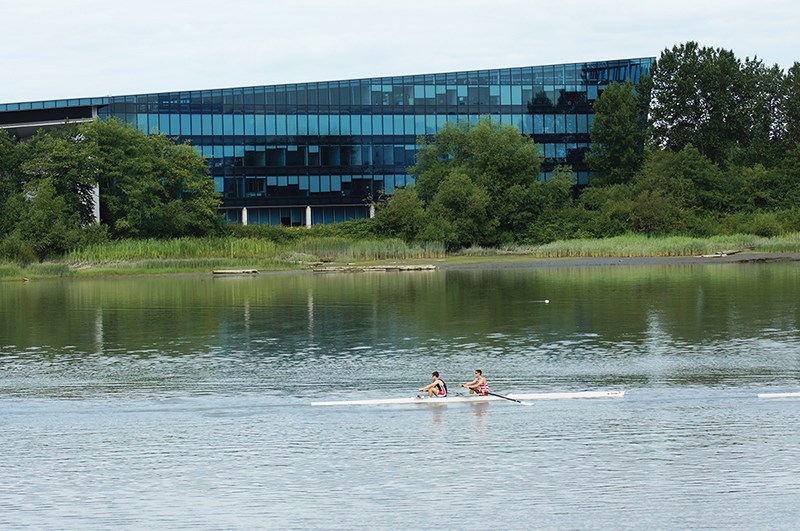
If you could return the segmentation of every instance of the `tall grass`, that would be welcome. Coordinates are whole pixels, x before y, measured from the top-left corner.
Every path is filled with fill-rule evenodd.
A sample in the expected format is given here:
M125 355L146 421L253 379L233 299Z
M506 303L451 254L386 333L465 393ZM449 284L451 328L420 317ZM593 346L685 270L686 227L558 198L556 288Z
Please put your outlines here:
M185 259L228 259L242 261L280 263L291 263L301 261L336 260L375 260L444 257L444 245L436 243L411 246L399 239L375 240L355 240L339 237L306 237L279 243L267 239L239 237L223 237L219 238L182 238L170 240L122 240L89 246L69 253L65 258L71 263L104 263L124 261Z
M651 238L646 236L630 234L607 239L593 240L580 239L546 244L536 249L535 255L546 258L569 257L598 257L609 256L632 257L669 256L690 256L735 250L742 250L756 246L758 238L754 236L739 235L727 236L717 236L703 239L678 236Z
M593 257L643 257L666 256L692 256L730 251L754 250L761 252L800 252L800 232L786 235L769 238L742 234L698 238L677 236L661 237L652 237L632 234L603 239L580 239L559 241L537 246L508 246L498 249L472 248L464 250L461 254L472 256L487 256L508 254L521 255L528 255L540 258Z
M295 252L315 256L323 260L375 260L398 259L433 258L442 258L446 254L444 244L437 242L432 242L410 246L400 239L370 240L352 240L334 237L309 237L296 242L292 247Z
M764 238L758 245L758 250L764 252L800 252L800 232L793 233L769 238Z
M58 262L46 262L42 263L34 263L26 265L22 265L7 263L0 263L0 280L27 278L31 279L38 278L47 278L67 276L71 275L71 269L69 264Z
M234 238L180 238L168 240L147 239L143 240L118 240L89 246L70 252L65 258L70 261L100 263L104 262L147 259L192 258L258 258L278 255L277 245L270 240L247 238Z
M27 278L39 278L88 274L93 275L206 271L225 268L290 269L304 267L316 261L363 262L387 260L441 259L447 256L444 245L436 242L410 245L398 239L353 239L345 237L310 235L283 239L278 242L264 238L236 236L213 238L183 238L171 240L123 240L88 246L71 252L63 260L25 265L0 263L0 280ZM680 237L650 237L639 235L629 235L597 240L567 240L536 246L508 246L500 248L470 248L457 253L462 256L485 257L516 255L540 258L689 256L750 249L759 252L787 252L800 253L800 232L768 238L743 234L702 238Z

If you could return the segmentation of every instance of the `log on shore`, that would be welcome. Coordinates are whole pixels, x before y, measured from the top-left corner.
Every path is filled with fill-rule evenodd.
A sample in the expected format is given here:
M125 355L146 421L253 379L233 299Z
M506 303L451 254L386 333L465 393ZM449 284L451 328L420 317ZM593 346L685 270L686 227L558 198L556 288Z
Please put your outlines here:
M355 266L350 265L346 266L333 266L317 267L312 270L316 273L350 273L373 272L395 272L418 271L431 271L436 270L436 266L432 265L392 265L370 266Z

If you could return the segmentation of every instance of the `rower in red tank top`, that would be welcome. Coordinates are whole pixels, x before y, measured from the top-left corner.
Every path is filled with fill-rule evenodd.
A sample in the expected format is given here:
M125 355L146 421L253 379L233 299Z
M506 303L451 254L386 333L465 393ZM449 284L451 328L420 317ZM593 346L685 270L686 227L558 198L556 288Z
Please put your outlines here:
M446 384L440 377L438 371L434 371L432 374L433 381L434 382L424 387L419 389L420 392L427 392L429 397L438 397L442 398L447 396L447 388Z
M476 369L474 373L475 379L468 383L459 385L469 389L471 394L477 394L483 396L488 395L489 389L488 384L480 369Z

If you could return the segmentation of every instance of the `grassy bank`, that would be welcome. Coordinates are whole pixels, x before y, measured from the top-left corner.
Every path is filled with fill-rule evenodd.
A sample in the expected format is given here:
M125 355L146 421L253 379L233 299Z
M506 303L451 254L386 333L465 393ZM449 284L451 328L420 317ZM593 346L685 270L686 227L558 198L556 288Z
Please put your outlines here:
M307 237L281 242L260 238L237 237L217 238L183 238L171 240L121 240L73 251L60 260L24 265L0 262L0 280L28 279L81 276L209 272L215 269L252 268L264 271L306 269L320 262L371 264L385 262L455 261L460 262L496 261L510 255L535 259L617 257L694 256L728 251L781 252L800 253L800 232L771 238L748 235L717 236L704 239L683 237L653 237L629 235L599 240L569 240L538 246L520 246L496 248L472 248L448 255L441 244L410 245L400 240L355 240L339 237Z
M538 258L617 257L695 256L727 251L751 250L764 253L779 252L800 252L800 232L787 235L769 238L750 235L732 235L697 238L676 236L654 237L633 234L604 239L580 239L555 242L539 246L525 247L520 246L500 249L466 249L461 254L472 255L523 254Z

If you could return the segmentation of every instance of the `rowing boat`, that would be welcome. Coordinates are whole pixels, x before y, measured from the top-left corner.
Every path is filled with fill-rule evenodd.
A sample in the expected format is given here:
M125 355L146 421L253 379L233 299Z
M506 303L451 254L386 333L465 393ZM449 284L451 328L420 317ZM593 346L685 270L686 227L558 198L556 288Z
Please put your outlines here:
M800 392L783 392L781 393L759 393L757 398L800 398Z
M341 401L312 402L311 406L376 405L418 404L423 405L441 405L455 403L473 403L497 401L503 401L502 396L454 395L443 398L413 397L382 399L372 399ZM620 398L624 396L624 391L583 391L577 392L530 393L524 394L511 393L504 396L515 401L534 400L588 399L595 398Z

